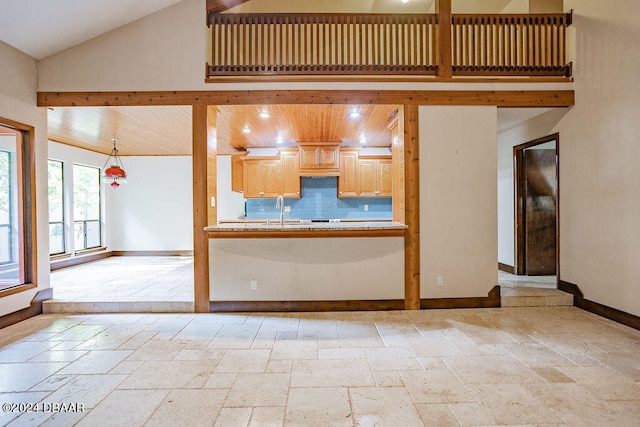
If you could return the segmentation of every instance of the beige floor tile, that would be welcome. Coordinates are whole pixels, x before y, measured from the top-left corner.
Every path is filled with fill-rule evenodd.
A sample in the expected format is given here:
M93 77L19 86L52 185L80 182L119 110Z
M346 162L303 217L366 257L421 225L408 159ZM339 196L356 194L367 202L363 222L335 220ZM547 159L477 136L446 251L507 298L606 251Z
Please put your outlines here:
M448 427L460 425L447 404L415 404L416 408L422 420L424 426L435 427Z
M68 365L66 362L50 362L48 363L20 363L0 364L0 377L2 380L0 391L5 392L25 392L35 385L41 382L51 375L59 373L61 369Z
M513 356L525 365L529 367L551 367L574 366L574 363L562 356L558 353L539 343L527 343L523 344L504 344L501 346Z
M365 350L366 356L372 371L399 371L422 370L422 366L421 366L412 350L408 348L398 347L391 347L393 348L370 349Z
M220 361L216 369L216 373L241 373L254 372L256 373L265 372L269 358L270 352L262 349L256 350L244 350L232 349L226 351L224 356Z
M19 404L35 404L44 400L50 393L46 391L34 392L30 392L10 393L0 392L0 405L10 405L8 410L3 406L0 412L0 425L4 426L9 424L13 420L25 414L25 412L20 410ZM51 415L52 414L48 414L47 417ZM4 377L0 377L0 378L4 379Z
M285 413L285 407L259 407L257 408L253 408L253 410L249 424L250 427L278 427L284 425Z
M237 378L237 374L227 374L213 373L208 379L203 387L203 388L222 389L230 389Z
M275 373L291 373L293 369L293 364L294 360L270 360L267 365L266 372Z
M4 348L0 349L0 363L13 363L26 362L36 357L42 353L47 351L53 346L51 342L46 341L42 342L36 342L22 341Z
M404 387L404 382L399 372L395 371L375 371L372 372L374 379L375 385L378 387Z
M162 403L169 393L169 390L115 390L110 394L78 423L79 427L92 426L103 427L107 421L109 426L126 427L143 425L145 422Z
M366 355L363 349L355 348L322 348L318 350L318 359L366 359Z
M400 373L404 383L414 402L417 403L471 403L476 402L468 392L466 388L449 369L435 369L423 371L405 371Z
M347 388L292 388L289 392L289 396L287 404L285 426L307 426L318 425L333 426L337 427L342 426L353 426L353 421L351 408Z
M217 362L201 361L177 360L175 361L147 361L134 372L124 381L119 385L118 389L161 389L184 388L202 388L213 372Z
M545 380L537 374L532 369L525 366L512 356L458 356L454 357L444 357L443 359L447 365L464 384L510 383L541 382Z
M406 389L402 387L372 387L368 388L349 388L349 394L352 402L353 416L356 425L365 426L416 426L421 424L421 419ZM384 405L380 404L384 401Z
M559 424L563 421L539 400L525 390L521 385L515 384L475 384L469 387L471 393L482 406L485 412L499 424L523 425L530 424L536 425L543 424Z
M286 359L290 360L307 359L318 359L318 350L317 341L313 340L297 340L293 341L283 340L277 340L273 346L270 358L271 360Z
M34 357L28 360L32 362L72 362L83 356L89 352L85 350L50 350L41 353Z
M252 373L250 374L239 374L229 392L224 404L225 407L231 407L286 406L290 380L290 374L286 373Z
M226 391L211 389L203 390L175 390L171 391L157 408L153 414L145 424L148 426L184 426L213 425L219 413L226 395Z
M486 413L480 404L476 403L456 403L452 404L449 404L449 409L451 410L461 426L490 426L495 425L495 421Z
M214 427L244 427L248 426L251 418L252 412L252 408L222 408L214 425Z
M448 341L446 337L426 337L424 338L410 338L406 339L407 343L417 357L435 357L459 355L460 353L455 346Z
M96 350L94 351L90 351L65 367L60 373L65 374L106 374L123 360L133 353L131 350Z
M634 381L619 374L615 371L606 367L561 367L561 371L596 396L602 399L611 400L640 400L640 383Z
M216 349L246 349L250 348L253 341L258 332L260 325L258 324L245 324L239 325L231 324L222 326L215 337L211 341L209 347Z
M52 402L66 402L82 403L87 410L94 407L101 401L124 380L126 379L126 375L78 375L47 397L47 401Z
M291 387L343 387L374 386L373 376L368 364L365 360L298 360L294 364L291 382Z

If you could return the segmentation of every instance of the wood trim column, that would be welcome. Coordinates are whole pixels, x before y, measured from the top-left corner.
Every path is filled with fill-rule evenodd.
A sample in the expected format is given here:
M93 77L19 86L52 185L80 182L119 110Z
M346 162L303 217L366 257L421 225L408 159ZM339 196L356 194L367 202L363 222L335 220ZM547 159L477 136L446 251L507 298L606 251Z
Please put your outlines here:
M404 156L405 178L405 223L408 227L405 233L405 310L420 310L420 236L419 197L419 149L418 126L418 105L404 105Z
M217 225L217 136L216 134L217 110L216 106L208 106L207 111L207 195L208 225L213 226ZM211 202L215 200L215 205Z
M208 150L207 137L208 133L207 112L208 107L204 105L194 105L192 112L192 151L193 191L194 263L194 311L198 313L209 312L209 269L208 238L204 228L208 225L207 179L203 179L207 176Z
M438 19L437 35L438 39L437 46L437 51L438 77L443 78L452 78L452 39L451 35L452 21L452 11L451 0L436 0L435 9Z

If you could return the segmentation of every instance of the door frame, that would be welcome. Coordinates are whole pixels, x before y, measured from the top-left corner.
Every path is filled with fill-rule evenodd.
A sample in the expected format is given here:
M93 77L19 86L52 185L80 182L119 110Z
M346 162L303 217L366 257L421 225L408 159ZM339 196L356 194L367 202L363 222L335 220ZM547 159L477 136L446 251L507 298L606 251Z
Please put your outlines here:
M539 145L552 141L556 141L556 174L555 178L556 188L556 287L559 282L560 272L560 191L559 174L560 142L559 133L554 133L513 147L514 187L514 234L515 238L514 251L514 271L516 275L521 275L525 274L525 250L524 219L525 215L524 208L524 200L522 188L524 188L524 169L523 164L524 150Z

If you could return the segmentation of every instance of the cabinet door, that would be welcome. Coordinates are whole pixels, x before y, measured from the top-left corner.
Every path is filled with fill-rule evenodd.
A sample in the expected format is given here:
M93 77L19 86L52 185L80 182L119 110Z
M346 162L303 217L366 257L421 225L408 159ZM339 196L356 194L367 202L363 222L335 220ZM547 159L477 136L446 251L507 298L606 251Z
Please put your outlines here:
M300 183L300 178L298 169L299 159L299 152L281 152L282 174L282 195L286 198L301 198Z
M314 146L300 146L300 169L314 169L318 168L319 164L319 158L318 160L319 151L318 147Z
M359 197L376 197L377 185L377 160L368 159L366 160L359 160L359 164L358 167L359 171L358 175L359 179Z
M392 185L392 160L377 160L377 193L374 192L377 197L392 197L393 188Z
M274 198L282 193L282 177L280 160L262 160L262 193L261 197L270 198Z
M355 152L340 152L340 175L338 179L338 197L358 197L358 153L354 151Z
M243 173L243 156L239 155L232 155L231 158L232 184L232 191L237 192L243 192Z
M317 152L319 167L323 169L339 169L339 151L338 147L319 147Z
M262 172L261 174L262 165L260 160L245 160L243 166L243 192L245 198L257 198L264 197L261 195L262 177Z

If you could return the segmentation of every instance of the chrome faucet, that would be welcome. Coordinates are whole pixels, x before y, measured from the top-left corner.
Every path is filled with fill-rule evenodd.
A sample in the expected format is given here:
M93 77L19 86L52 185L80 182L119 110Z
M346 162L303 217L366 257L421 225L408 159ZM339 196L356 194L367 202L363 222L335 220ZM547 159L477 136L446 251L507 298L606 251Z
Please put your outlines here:
M280 208L280 217L279 221L281 226L284 225L284 199L282 195L278 195L276 203L276 209Z

